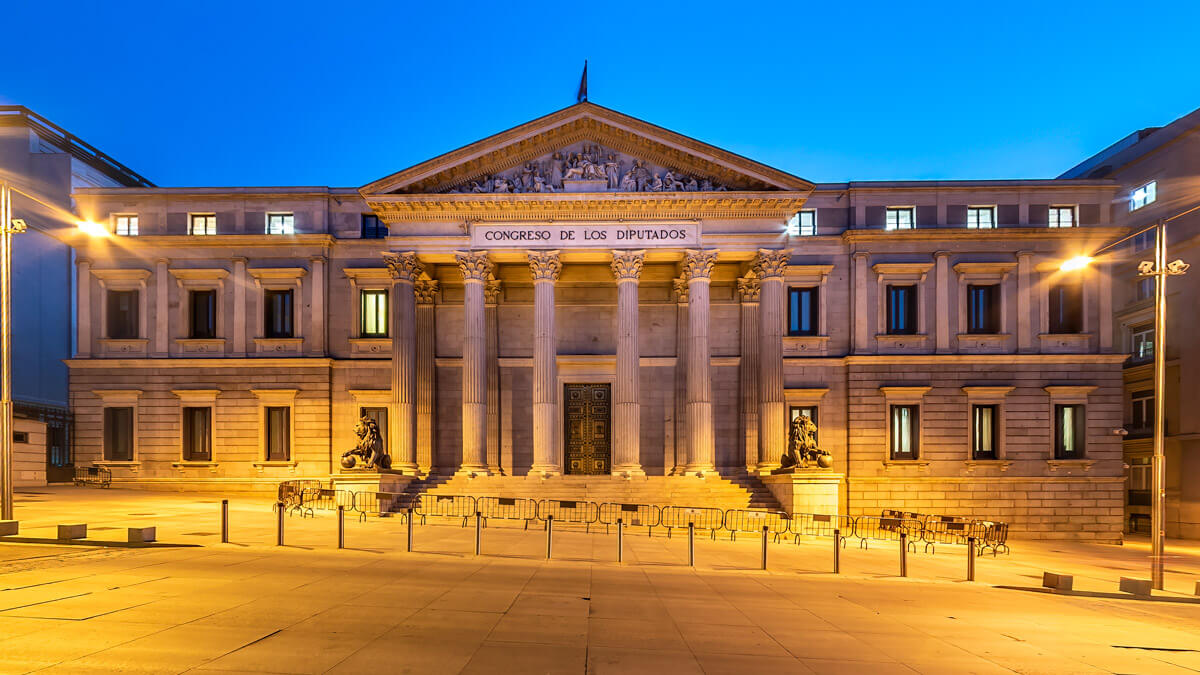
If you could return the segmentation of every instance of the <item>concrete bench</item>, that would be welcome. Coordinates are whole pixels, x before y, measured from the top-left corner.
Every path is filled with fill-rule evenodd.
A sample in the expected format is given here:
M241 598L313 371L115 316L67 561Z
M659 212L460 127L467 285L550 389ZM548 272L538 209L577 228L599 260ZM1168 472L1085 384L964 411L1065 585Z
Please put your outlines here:
M1151 594L1151 580L1147 579L1142 579L1121 577L1119 581L1119 591L1129 593L1141 597L1149 597Z
M59 524L57 530L57 538L60 540L66 540L85 539L87 536L87 524Z
M19 534L19 521L13 520L0 520L0 536L11 536Z
M1073 577L1069 575L1064 575L1047 572L1044 572L1042 586L1057 591L1071 591L1073 587Z
M148 543L156 541L156 527L132 527L127 529L127 543Z

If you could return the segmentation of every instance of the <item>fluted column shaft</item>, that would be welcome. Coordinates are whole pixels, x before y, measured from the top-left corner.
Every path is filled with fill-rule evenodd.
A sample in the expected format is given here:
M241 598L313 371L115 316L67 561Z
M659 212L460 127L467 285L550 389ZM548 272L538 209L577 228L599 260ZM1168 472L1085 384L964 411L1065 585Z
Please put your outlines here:
M750 276L738 280L738 289L741 302L741 335L739 367L742 434L746 466L748 470L756 470L759 459L759 393L758 389L760 340L759 335L760 322L759 309L760 286L757 277Z
M499 354L499 328L498 305L500 290L500 281L491 279L485 286L485 317L487 336L487 367L488 371L487 418L487 464L490 472L498 474L502 472L500 457L500 428L501 406Z
M434 403L436 392L435 345L435 302L438 282L433 280L417 280L415 287L417 304L416 311L417 424L417 462L419 471L428 472L434 467L435 426Z
M787 422L784 399L783 356L782 345L785 322L783 277L791 251L760 250L755 263L755 270L760 282L759 413L759 440L760 448L759 471L779 468L787 442L786 435Z
M715 442L713 432L709 327L710 301L710 275L717 255L716 251L687 251L684 263L689 298L688 317L689 333L687 363L687 385L688 459L686 469L688 473L705 473L715 471Z
M614 456L612 464L612 474L644 475L640 460L640 381L639 324L639 281L644 259L644 251L615 252L611 265L618 288L616 379L613 392L614 412Z
M485 284L492 269L492 264L485 252L457 253L455 255L464 279L464 308L462 360L462 470L477 473L487 473L486 456L487 434L487 360L485 314Z
M563 472L557 452L556 433L559 412L556 370L555 284L562 270L557 251L529 251L528 256L534 283L535 317L534 326L533 397L533 459L532 473L557 474Z
M385 253L384 257L392 273L391 310L392 359L390 445L394 469L413 474L417 473L417 377L416 320L414 283L423 270L414 252L400 253Z
M687 421L686 404L688 333L688 287L685 278L673 279L673 290L677 304L675 320L676 342L676 364L674 368L673 413L673 441L670 454L664 458L664 466L667 473L674 475L682 473L685 469L687 460Z

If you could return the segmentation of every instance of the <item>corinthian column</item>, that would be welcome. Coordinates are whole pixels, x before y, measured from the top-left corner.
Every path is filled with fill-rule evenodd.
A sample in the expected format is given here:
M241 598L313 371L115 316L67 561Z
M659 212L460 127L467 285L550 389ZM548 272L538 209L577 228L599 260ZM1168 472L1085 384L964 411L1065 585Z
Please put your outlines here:
M741 332L739 370L740 380L741 424L746 466L748 470L756 470L759 459L759 393L758 389L760 340L759 336L760 320L759 311L760 281L752 274L738 280L738 290L741 302Z
M464 280L464 309L462 363L462 435L463 451L461 469L470 472L486 474L487 414L487 362L484 288L493 266L486 252L454 252Z
M780 467L786 440L786 427L784 397L782 341L785 321L784 313L783 278L791 253L790 249L781 251L760 249L754 264L755 271L760 283L759 416L759 440L760 454L758 467L761 472Z
M533 473L558 474L562 471L556 450L555 437L558 415L556 371L555 300L555 284L561 272L560 252L556 251L529 251L528 258L534 282L535 308L533 381Z
M492 279L487 282L484 289L485 297L485 317L487 337L487 464L490 472L498 474L502 472L500 457L500 426L501 404L500 395L499 340L498 305L501 281Z
M717 256L717 250L687 250L684 261L684 275L688 288L689 303L688 310L689 340L687 357L686 414L688 429L688 443L687 472L701 474L715 471L715 446L712 415L709 328L710 300L710 275Z
M416 314L417 403L417 462L420 472L430 472L433 467L435 437L434 400L436 392L435 345L435 301L439 282L432 280L417 280L414 288L417 303Z
M394 469L410 474L416 474L418 470L416 450L417 446L417 392L416 319L414 285L423 270L415 252L394 253L386 252L382 254L392 274L391 310L392 357L390 446Z
M685 278L672 279L672 291L676 302L675 325L675 362L674 373L672 442L669 449L664 448L664 466L666 473L674 476L683 472L687 461L687 409L686 402L688 334L688 286Z
M645 475L640 463L640 405L639 307L638 292L645 251L614 252L611 266L618 288L616 378L613 395L615 419L614 428L615 453L612 468L612 474Z

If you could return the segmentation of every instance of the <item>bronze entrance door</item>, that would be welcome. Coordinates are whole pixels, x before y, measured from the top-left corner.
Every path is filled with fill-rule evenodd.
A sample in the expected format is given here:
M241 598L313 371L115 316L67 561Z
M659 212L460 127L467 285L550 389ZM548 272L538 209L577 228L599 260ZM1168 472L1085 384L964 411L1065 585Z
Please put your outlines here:
M609 384L565 384L564 389L564 436L565 473L575 475L600 475L610 473L611 461L611 400Z

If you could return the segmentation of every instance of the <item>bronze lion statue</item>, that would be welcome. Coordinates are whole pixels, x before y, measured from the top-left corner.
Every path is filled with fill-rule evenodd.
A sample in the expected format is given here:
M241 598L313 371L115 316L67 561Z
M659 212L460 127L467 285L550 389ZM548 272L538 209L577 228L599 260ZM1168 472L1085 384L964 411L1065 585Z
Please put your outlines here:
M391 458L384 450L383 441L379 427L375 420L363 415L355 426L355 433L359 441L355 448L344 453L341 458L341 466L346 469L358 468L369 469L391 469Z

